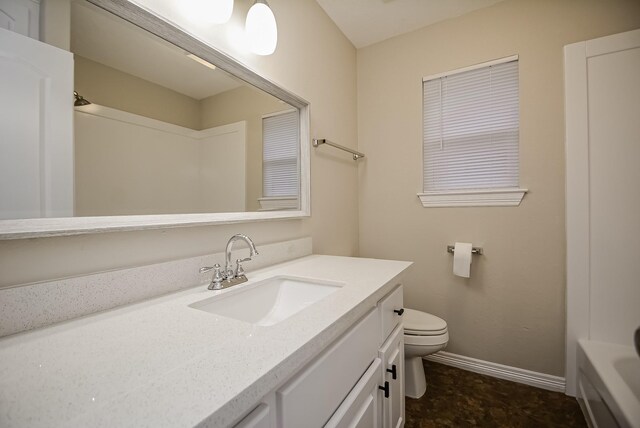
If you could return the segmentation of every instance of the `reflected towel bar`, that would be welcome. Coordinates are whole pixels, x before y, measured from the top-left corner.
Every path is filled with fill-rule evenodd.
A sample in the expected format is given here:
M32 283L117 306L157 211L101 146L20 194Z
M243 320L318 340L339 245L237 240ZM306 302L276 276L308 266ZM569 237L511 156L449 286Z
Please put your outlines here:
M317 147L323 144L326 144L335 148L351 153L353 156L353 160L357 160L360 158L364 158L365 156L364 154L353 150L338 144L325 139L313 139L313 144L312 142L313 147Z
M483 254L483 248L481 247L472 247L472 251L471 252L472 254L481 255ZM447 252L453 254L454 252L454 246L452 245L447 245Z

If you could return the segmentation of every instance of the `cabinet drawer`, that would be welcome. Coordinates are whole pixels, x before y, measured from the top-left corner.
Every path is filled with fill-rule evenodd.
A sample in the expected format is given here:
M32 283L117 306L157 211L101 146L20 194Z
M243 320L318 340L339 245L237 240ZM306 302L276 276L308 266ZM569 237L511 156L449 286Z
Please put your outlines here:
M403 290L401 284L397 288L379 302L382 327L381 326L382 334L378 343L382 344L395 328L401 321L401 315L393 311L401 311L403 307Z
M359 428L376 428L380 427L381 418L380 397L379 387L382 383L381 360L377 357L325 426L325 428L344 428L348 427Z
M278 423L278 427L319 427L326 423L370 365L377 355L379 332L379 318L377 309L372 309L369 313L339 339L331 345L308 367L304 369L276 393Z

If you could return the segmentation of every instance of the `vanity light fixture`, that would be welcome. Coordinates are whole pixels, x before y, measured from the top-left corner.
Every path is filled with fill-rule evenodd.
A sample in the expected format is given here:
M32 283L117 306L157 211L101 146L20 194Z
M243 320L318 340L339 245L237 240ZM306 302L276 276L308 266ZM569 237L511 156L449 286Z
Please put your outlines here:
M277 25L273 12L265 0L255 0L254 4L250 8L246 17L245 30L250 50L259 55L270 55L275 51L277 43Z
M186 56L191 59L213 70L216 70L216 66L205 60L193 54L189 53Z
M188 16L199 21L204 21L215 24L224 24L229 21L233 11L234 0L183 0L180 5Z
M208 11L211 15L211 21L216 24L223 24L229 21L233 12L234 0L204 0L209 10Z

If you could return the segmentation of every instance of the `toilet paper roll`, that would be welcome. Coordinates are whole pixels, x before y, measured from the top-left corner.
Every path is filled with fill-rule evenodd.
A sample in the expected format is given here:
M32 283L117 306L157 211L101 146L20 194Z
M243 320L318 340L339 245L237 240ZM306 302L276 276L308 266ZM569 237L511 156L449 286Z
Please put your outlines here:
M458 276L468 278L470 277L470 267L472 260L472 243L464 243L456 242L454 248L453 274Z

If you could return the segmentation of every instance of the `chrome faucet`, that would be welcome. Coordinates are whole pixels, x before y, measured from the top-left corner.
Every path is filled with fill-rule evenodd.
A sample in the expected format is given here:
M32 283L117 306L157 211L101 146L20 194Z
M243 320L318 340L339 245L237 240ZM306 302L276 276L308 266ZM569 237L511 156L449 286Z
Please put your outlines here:
M217 263L212 267L204 267L200 269L201 273L214 270L214 274L211 282L208 288L210 290L220 290L248 281L241 263L251 260L252 257L259 254L253 242L248 236L241 234L236 234L230 238L226 246L225 263L225 267L223 272L221 272L221 266ZM249 257L242 259L237 259L235 270L232 268L231 257L231 253L234 242L238 240L244 240L249 247L250 253Z
M248 261L252 259L252 257L259 254L252 240L248 236L241 234L236 234L231 237L228 242L226 246L225 280L228 280L244 276L244 271L240 263ZM243 259L236 259L236 268L234 272L231 266L231 252L234 242L240 239L244 240L249 247L250 251L250 257ZM244 280L246 281L246 276Z

